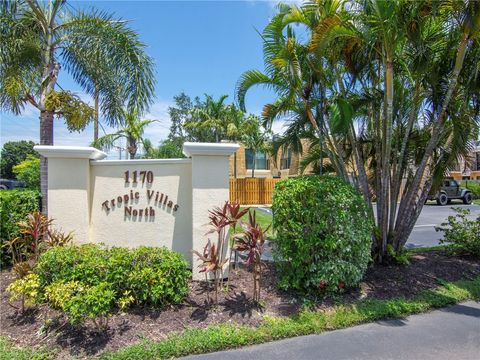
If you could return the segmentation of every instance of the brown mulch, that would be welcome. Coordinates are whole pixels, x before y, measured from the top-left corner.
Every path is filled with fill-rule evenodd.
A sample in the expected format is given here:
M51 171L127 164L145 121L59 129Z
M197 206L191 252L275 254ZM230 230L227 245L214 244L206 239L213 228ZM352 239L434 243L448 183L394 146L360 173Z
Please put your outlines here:
M234 271L229 291L219 292L219 306L213 306L207 301L208 290L204 282L191 282L189 296L182 304L164 309L141 308L124 313L114 314L109 321L109 329L102 333L97 332L91 322L76 328L72 327L60 313L49 309L31 309L22 315L8 303L8 294L4 291L14 276L8 271L1 271L0 276L1 302L0 313L0 336L8 337L16 344L22 346L46 346L60 349L58 358L64 359L72 357L81 358L97 355L106 350L116 350L144 339L158 341L164 338L170 333L193 327L202 328L211 324L230 323L242 324L254 326L260 324L264 315L279 316L287 316L298 312L301 306L302 298L277 289L275 272L273 264L267 263L262 282L262 308L251 302L251 273L246 269L241 267ZM360 298L387 299L397 297L411 297L421 291L439 286L437 280L454 281L480 275L480 260L448 256L442 250L413 255L409 266L377 266L369 268L364 279L358 288L347 291L342 297L342 302L350 302ZM332 306L332 301L327 299L318 303L318 308L327 308ZM48 333L42 330L46 318L51 322Z

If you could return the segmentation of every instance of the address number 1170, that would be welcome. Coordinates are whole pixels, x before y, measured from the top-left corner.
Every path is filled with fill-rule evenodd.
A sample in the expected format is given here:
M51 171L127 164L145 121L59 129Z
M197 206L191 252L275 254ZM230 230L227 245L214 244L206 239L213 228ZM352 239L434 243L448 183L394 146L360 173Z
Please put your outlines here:
M152 171L134 171L131 173L132 177L131 175L130 177L130 171L125 171L124 175L125 181L125 183L134 183L141 182L143 185L146 181L148 183L152 183L154 179L154 176Z

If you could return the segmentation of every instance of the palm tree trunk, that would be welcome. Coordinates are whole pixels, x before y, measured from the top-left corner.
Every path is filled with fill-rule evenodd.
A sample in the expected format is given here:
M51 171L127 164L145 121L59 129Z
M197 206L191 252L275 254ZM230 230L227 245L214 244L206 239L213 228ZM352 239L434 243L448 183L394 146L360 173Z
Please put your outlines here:
M98 140L99 124L99 95L97 91L95 92L94 103L94 108L95 112L94 117L94 141Z
M386 254L386 247L390 240L390 230L388 226L389 222L390 201L391 189L390 182L391 172L390 165L391 155L393 106L393 62L391 58L387 56L385 67L385 96L386 106L383 127L383 142L381 158L382 158L381 179L381 189L380 193L381 199L381 209L382 217L379 216L379 223L382 241L381 248L381 254L384 258Z
M40 145L53 145L54 139L53 127L53 123L54 115L52 111L41 111L40 118ZM41 157L40 166L40 170L41 178L40 185L42 196L42 213L48 216L48 159L42 156Z
M469 35L465 33L457 50L455 65L450 78L447 92L439 115L433 129L432 134L425 150L423 158L418 166L413 180L399 208L395 229L394 247L399 248L403 247L407 240L420 213L431 186L431 171L434 152L438 144L439 139L445 125L447 108L451 100L458 81L459 74L462 69L466 53L468 49Z

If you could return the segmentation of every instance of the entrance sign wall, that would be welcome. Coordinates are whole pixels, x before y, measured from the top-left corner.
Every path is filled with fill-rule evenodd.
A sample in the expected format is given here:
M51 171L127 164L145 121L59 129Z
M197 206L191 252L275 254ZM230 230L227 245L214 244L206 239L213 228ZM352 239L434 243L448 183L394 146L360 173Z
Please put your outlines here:
M103 243L108 246L136 247L141 245L150 246L164 246L183 255L192 264L192 248L201 252L206 242L205 236L208 222L208 210L221 205L229 199L229 156L239 148L238 144L216 143L185 143L183 149L186 159L122 160L103 160L106 154L92 147L36 146L35 150L48 159L48 215L54 219L56 225L66 231L75 231L75 243ZM193 277L199 278L197 266L192 265Z

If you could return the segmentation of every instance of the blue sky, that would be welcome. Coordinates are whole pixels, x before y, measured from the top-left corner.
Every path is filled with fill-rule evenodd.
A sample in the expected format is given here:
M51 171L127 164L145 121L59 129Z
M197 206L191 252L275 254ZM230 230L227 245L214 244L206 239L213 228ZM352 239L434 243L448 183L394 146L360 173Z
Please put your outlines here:
M235 83L244 71L253 68L263 69L261 39L256 30L262 31L269 19L275 12L275 2L263 1L86 1L69 1L73 7L93 7L114 13L118 17L130 20L130 26L138 32L143 42L148 45L147 52L155 59L157 75L156 99L146 117L159 120L147 130L146 135L154 144L167 137L170 124L167 112L168 106L173 105L173 96L183 91L191 96L201 96L205 93L218 97L223 94L229 94L229 101L234 101ZM1 145L7 141L24 139L39 141L39 128L38 111L33 108L27 108L21 116L1 113ZM61 119L55 122L55 145L88 145L92 139L93 131L91 125L82 133L69 133ZM254 89L247 96L247 111L258 114L264 104L272 99L274 95L260 89ZM74 91L87 101L91 101L65 72L60 72L59 81L62 88ZM274 130L280 131L282 125L278 123Z

